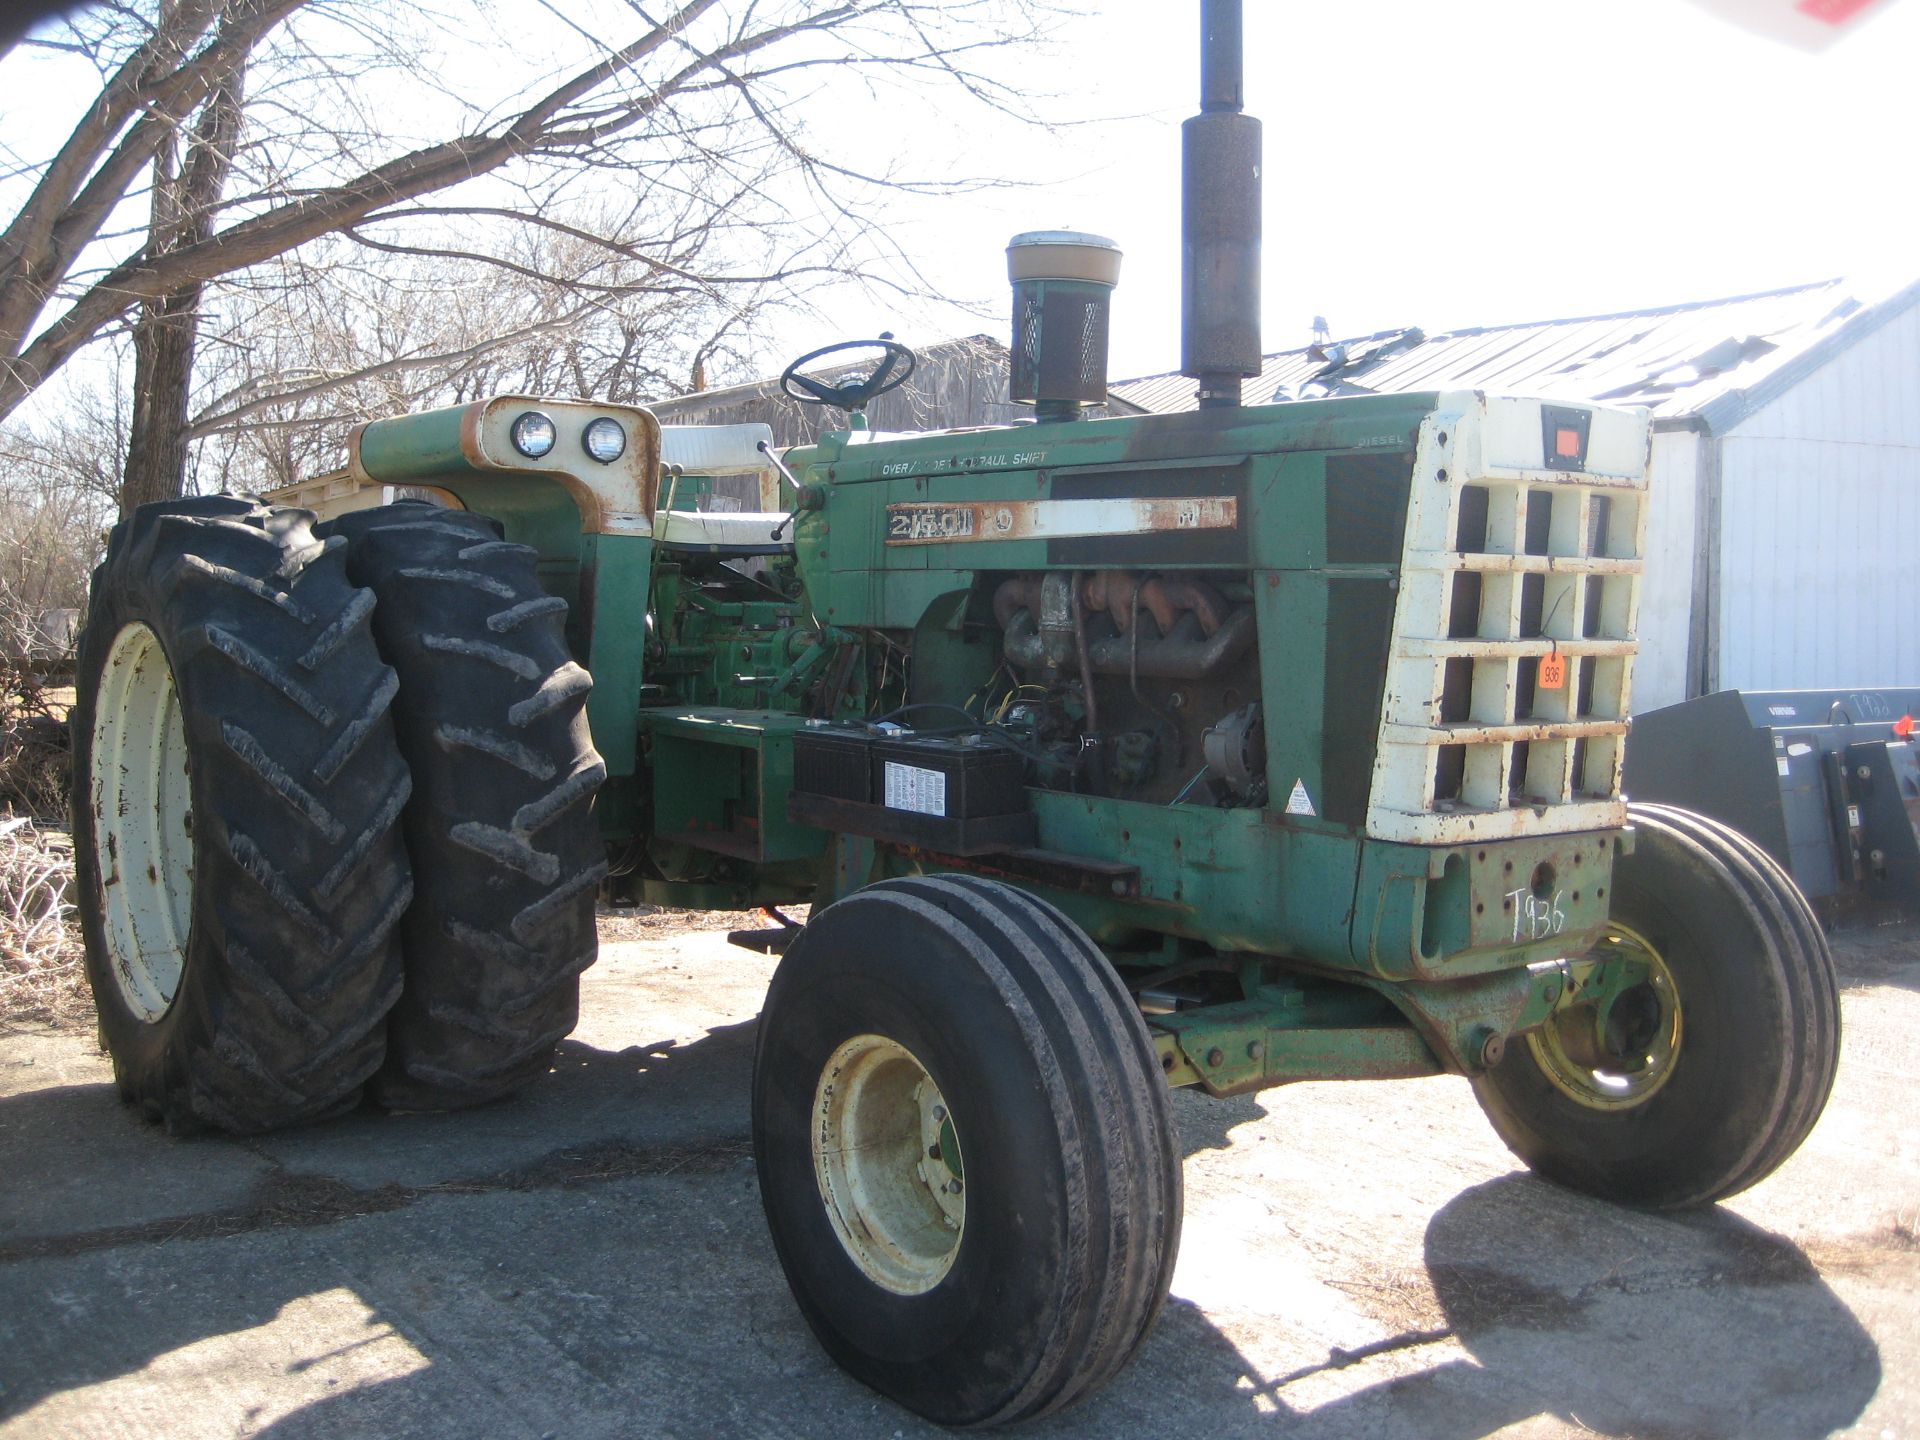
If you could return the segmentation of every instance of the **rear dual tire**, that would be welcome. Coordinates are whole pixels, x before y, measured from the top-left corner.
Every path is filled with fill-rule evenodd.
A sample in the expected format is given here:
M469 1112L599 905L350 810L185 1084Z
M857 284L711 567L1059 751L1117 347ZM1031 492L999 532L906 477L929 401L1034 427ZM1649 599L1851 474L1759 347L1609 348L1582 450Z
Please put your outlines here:
M549 1068L553 1051L577 1021L579 976L596 959L595 897L607 864L590 805L606 771L591 743L584 706L592 681L571 658L562 628L567 606L539 586L533 549L503 540L498 524L478 514L404 502L349 514L320 526L318 533L346 539L348 575L374 595L373 638L399 681L393 713L398 746L415 782L403 821L417 892L402 925L406 985L389 1021L387 1062L371 1085L374 1098L391 1110L444 1110L488 1102L519 1089Z
M351 1106L384 1059L386 1018L402 988L397 926L412 892L398 821L410 787L386 715L394 684L366 629L370 600L345 577L343 543L316 539L309 514L222 495L142 508L112 531L79 648L74 715L76 880L87 964L101 1030L123 1099L179 1131L208 1126L246 1134L321 1118Z
M100 1025L123 1098L172 1126L250 1133L311 1121L353 1106L364 1088L390 1109L445 1109L499 1098L541 1074L577 1017L578 975L595 958L594 891L604 867L590 800L604 772L586 734L587 675L569 660L560 621L566 607L540 590L531 555L482 517L409 504L314 528L311 513L220 495L143 507L113 531L81 641L74 715L78 905Z

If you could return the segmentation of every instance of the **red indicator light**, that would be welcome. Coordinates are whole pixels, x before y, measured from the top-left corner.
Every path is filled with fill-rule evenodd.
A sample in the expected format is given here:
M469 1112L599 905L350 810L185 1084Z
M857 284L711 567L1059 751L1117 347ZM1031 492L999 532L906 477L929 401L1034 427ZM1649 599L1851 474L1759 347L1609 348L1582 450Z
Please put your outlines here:
M1555 443L1557 455L1564 458L1577 458L1579 454L1580 438L1578 431L1571 428L1557 428Z

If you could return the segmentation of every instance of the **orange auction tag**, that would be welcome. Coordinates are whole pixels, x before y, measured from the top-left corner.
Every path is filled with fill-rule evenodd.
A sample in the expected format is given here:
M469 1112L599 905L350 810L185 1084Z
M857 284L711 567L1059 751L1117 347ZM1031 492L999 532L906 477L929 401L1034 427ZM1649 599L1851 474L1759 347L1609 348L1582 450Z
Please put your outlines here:
M1566 660L1555 650L1541 657L1538 664L1537 684L1540 689L1557 689L1562 687L1566 680Z

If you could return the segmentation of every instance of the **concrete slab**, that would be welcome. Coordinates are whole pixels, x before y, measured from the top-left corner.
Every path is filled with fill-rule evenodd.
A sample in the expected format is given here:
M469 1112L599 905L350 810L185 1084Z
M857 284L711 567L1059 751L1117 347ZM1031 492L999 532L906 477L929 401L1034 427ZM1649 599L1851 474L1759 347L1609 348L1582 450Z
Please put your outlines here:
M40 1030L0 1035L0 1248L45 1237L151 1223L242 1203L273 1167L268 1158L225 1139L172 1140L157 1127L142 1124L117 1101L110 1062L99 1052L92 1035Z
M702 934L609 949L588 979L582 1026L549 1078L523 1098L473 1115L358 1117L262 1141L169 1141L121 1108L88 1034L0 1037L0 1437L91 1436L918 1436L938 1433L848 1380L818 1350L788 1297L758 1209L745 1109L753 1021L772 963ZM1172 1300L1139 1362L1101 1395L1023 1434L1351 1437L1608 1436L1772 1437L1920 1435L1920 1139L1906 1103L1920 1074L1920 943L1883 934L1845 946L1847 1046L1832 1106L1804 1150L1775 1177L1713 1213L1680 1218L1637 1216L1547 1187L1517 1169L1458 1080L1294 1087L1228 1103L1176 1096L1186 1160L1188 1222Z

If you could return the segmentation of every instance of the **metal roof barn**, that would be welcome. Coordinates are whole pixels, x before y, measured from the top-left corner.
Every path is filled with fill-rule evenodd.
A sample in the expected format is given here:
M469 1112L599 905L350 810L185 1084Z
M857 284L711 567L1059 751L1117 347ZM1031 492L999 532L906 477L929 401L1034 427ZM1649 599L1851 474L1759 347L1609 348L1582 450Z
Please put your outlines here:
M1838 279L1759 294L1621 313L1426 334L1414 327L1271 354L1244 392L1250 405L1362 393L1471 388L1649 408L1655 417L1649 526L1633 709L1639 712L1718 690L1920 685L1920 630L1906 618L1914 599L1910 550L1920 530L1920 282L1874 303ZM1165 413L1193 408L1193 381L1171 373L1118 382L1111 387L1112 413Z

